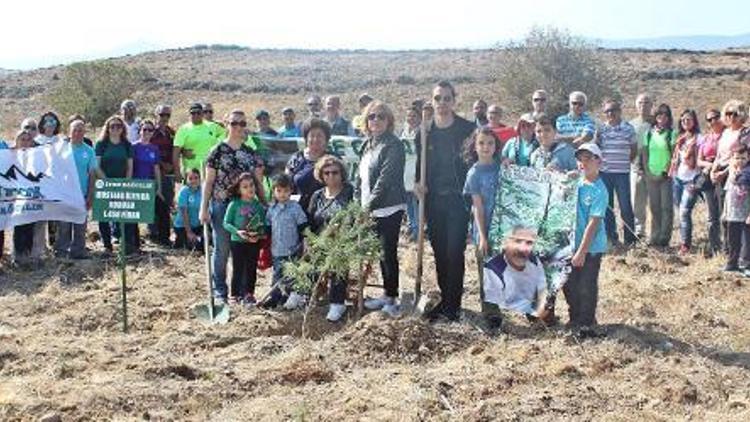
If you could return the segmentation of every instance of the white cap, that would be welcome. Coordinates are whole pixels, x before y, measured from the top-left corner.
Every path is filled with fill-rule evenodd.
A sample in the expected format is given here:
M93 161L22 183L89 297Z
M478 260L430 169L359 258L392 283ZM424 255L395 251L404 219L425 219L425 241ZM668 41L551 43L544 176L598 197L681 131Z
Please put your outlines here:
M601 159L602 157L601 151L598 145L594 143L588 142L590 143L585 143L580 146L577 150L575 154L576 158L578 157L579 153L583 151L587 151L594 155L595 156Z

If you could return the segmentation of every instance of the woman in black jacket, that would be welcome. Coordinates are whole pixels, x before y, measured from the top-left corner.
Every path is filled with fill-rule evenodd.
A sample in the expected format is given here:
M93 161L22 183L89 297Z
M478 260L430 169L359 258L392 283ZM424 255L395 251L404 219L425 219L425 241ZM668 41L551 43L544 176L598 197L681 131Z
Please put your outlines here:
M405 157L405 151L403 143L394 133L395 118L392 112L383 102L375 101L369 104L363 114L366 120L364 131L367 138L363 146L359 170L359 186L361 202L374 218L376 231L381 243L382 253L380 264L385 291L382 297L365 300L365 307L372 310L381 309L392 317L398 314L397 298L399 293L399 267L397 249L401 222L406 208L406 194L403 180Z

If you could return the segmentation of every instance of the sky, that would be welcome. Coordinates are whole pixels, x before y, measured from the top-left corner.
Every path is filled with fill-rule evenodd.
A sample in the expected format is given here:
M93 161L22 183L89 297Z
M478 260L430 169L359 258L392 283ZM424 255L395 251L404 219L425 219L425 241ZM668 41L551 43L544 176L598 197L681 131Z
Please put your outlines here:
M733 0L721 1L716 19L708 19L703 9L706 3L693 0L617 0L538 0L502 1L466 0L417 2L404 0L353 1L289 0L265 1L180 1L128 0L113 2L70 0L35 0L31 3L11 0L3 4L0 28L0 69L24 69L166 48L187 47L199 44L233 44L257 48L365 49L479 48L492 46L499 42L521 38L534 26L552 26L568 30L575 35L593 39L625 39L691 35L735 35L750 32L747 22L745 1Z

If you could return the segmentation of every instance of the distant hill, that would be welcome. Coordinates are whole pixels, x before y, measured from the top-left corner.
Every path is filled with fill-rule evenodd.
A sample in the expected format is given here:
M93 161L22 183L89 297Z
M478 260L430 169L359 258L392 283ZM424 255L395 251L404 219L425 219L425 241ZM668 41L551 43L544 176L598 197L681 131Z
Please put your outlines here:
M720 50L732 48L740 48L750 46L750 33L732 36L701 35L689 36L672 36L651 38L615 40L595 39L591 41L604 48L613 49L632 49L636 48L651 49L707 50Z

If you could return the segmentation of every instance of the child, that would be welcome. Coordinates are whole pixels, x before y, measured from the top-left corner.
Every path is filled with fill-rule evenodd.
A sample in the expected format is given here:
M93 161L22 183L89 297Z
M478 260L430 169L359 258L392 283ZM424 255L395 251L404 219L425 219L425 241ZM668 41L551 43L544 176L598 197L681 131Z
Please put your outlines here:
M231 283L231 295L236 303L241 303L247 307L253 307L256 303L254 293L257 274L257 266L261 245L260 241L264 238L265 210L256 194L259 190L254 175L250 173L242 173L237 181L230 189L231 201L227 208L222 227L231 234L230 248L231 252L233 271Z
M544 114L537 116L535 132L540 145L531 155L531 166L541 170L553 170L566 173L577 168L574 149L566 142L557 140L557 134L554 123L550 117Z
M749 230L750 218L750 167L748 163L748 148L743 145L736 145L732 151L729 172L725 186L726 192L724 210L724 220L727 224L728 259L723 271L736 272L740 271L738 263L742 246L743 234ZM749 270L745 270L746 274L750 274Z
M592 143L584 143L576 150L576 158L584 175L578 182L578 198L575 234L575 251L571 261L573 267L568 280L562 288L569 308L569 325L576 330L575 335L582 337L590 337L596 335L592 328L596 323L596 309L598 297L598 278L602 257L607 247L607 240L605 228L602 222L608 205L608 192L598 173L601 163L601 152L598 146Z
M173 224L176 236L174 248L182 248L201 251L203 247L202 234L202 226L199 219L199 214L201 201L200 174L200 170L192 168L187 176L187 184L182 187L178 195L177 204L177 213Z
M285 174L279 174L273 180L273 193L275 201L269 208L266 215L266 229L271 233L271 252L273 260L273 283L274 287L267 300L261 305L271 309L284 300L284 308L290 310L296 309L304 303L304 297L293 290L289 280L284 278L282 272L284 263L289 261L299 254L302 243L302 234L307 222L307 217L299 203L290 199L292 191L292 180L290 176Z
M480 286L480 295L482 311L490 325L497 325L498 312L494 312L497 308L486 302L482 280L485 260L493 255L488 239L489 225L492 219L496 193L501 170L498 160L501 150L501 142L492 129L486 126L477 129L466 146L466 157L468 162L474 163L468 172L463 190L463 194L471 197L473 214L472 235L473 241L476 247L476 255Z

